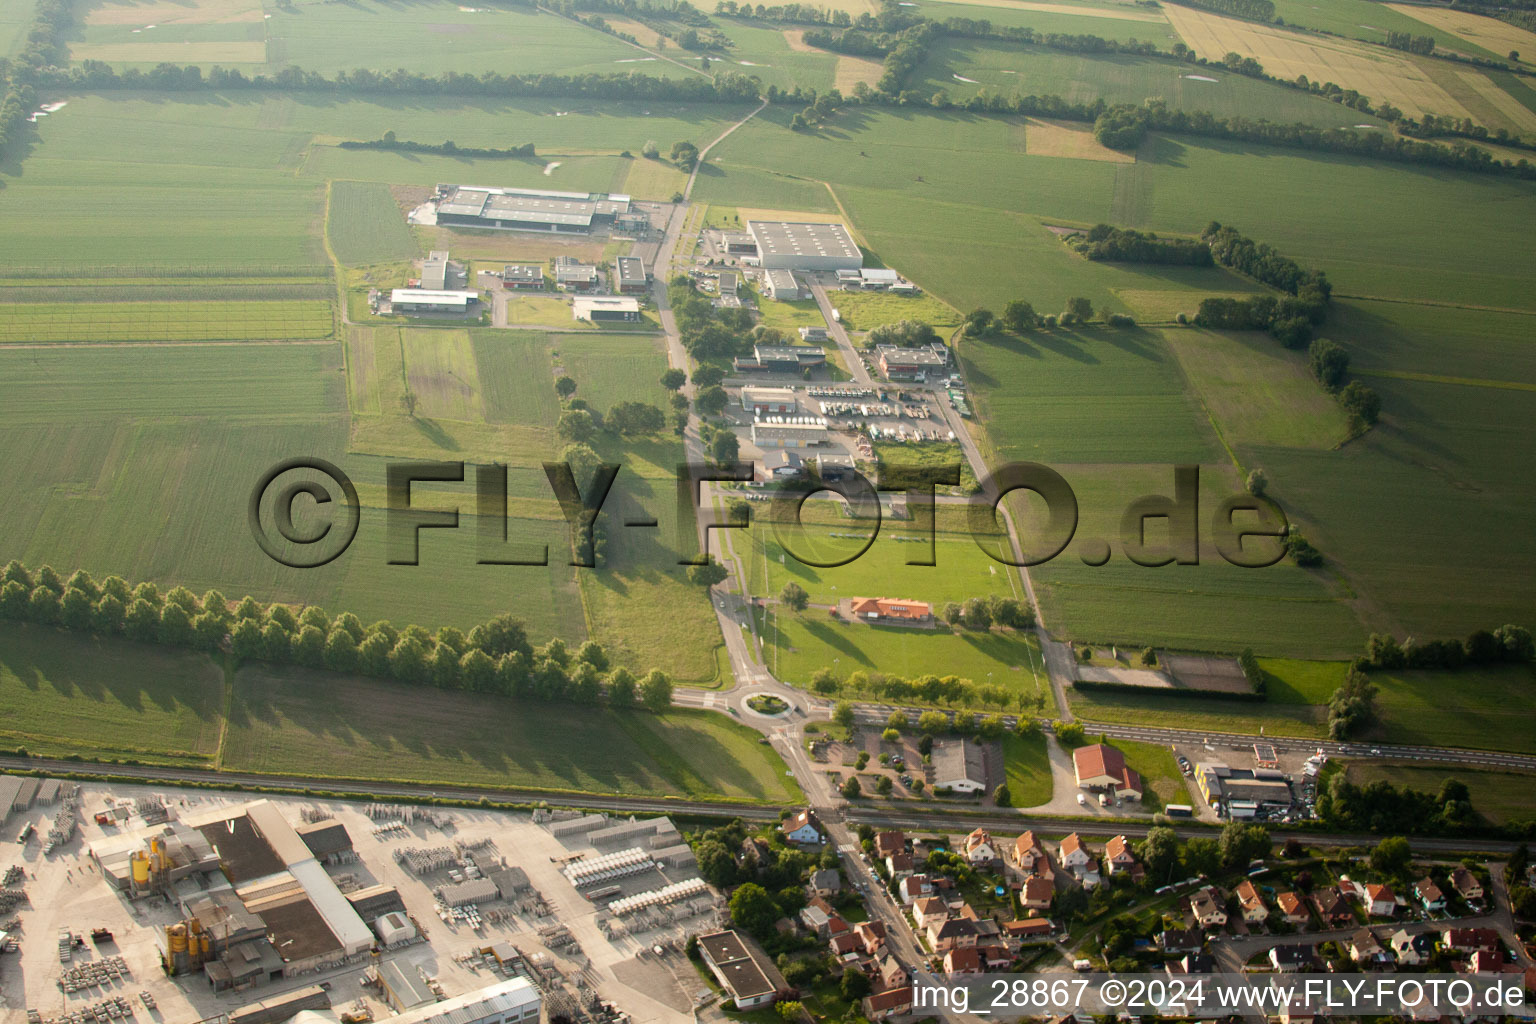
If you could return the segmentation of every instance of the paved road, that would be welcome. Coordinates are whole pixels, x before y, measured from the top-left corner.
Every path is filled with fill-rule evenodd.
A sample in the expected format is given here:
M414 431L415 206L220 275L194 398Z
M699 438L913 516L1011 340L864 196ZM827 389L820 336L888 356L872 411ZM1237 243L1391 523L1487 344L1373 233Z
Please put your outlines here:
M829 334L837 343L855 383L868 387L876 386L874 381L840 320L833 317L834 308L823 284L811 275L812 293L827 324Z

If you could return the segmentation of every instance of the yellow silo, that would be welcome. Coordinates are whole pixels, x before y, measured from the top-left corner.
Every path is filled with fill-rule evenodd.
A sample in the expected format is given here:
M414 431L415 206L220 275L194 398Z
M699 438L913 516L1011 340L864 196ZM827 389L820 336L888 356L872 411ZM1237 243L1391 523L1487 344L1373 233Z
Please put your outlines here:
M147 853L140 851L133 854L131 858L132 880L135 887L144 887L148 885L150 872L150 861Z
M211 933L205 932L201 935L200 942L201 961L206 962L213 958L212 943Z
M172 954L185 954L188 950L188 932L185 923L177 923L167 927L167 934L169 950Z

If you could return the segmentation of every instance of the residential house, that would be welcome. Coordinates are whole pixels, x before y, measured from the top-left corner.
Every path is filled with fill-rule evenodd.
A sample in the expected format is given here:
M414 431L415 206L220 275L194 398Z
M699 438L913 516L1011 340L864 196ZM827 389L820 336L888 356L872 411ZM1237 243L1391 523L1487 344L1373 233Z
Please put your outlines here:
M1284 973L1292 973L1316 970L1317 962L1314 949L1311 945L1291 944L1272 946L1269 955L1270 963L1275 970Z
M1279 893L1276 897L1276 901L1284 921L1292 925L1303 926L1310 922L1310 912L1304 899L1295 892L1287 891Z
M1395 915L1397 907L1395 893L1389 885L1381 884L1368 884L1363 887L1363 904L1369 916L1376 917L1391 917Z
M1381 969L1388 968L1394 963L1391 951L1384 946L1370 929L1359 929L1348 941L1346 947L1351 959L1364 969Z
M1119 835L1112 838L1106 843L1103 861L1104 872L1111 875L1124 873L1134 875L1138 866L1125 835Z
M1405 929L1400 929L1391 935L1387 945L1398 964L1405 966L1419 966L1426 962L1435 952L1435 933L1428 931L1410 935Z
M976 947L959 947L949 950L943 957L943 970L946 975L980 974L984 968L982 955Z
M964 856L973 868L989 870L1001 864L996 847L989 832L982 828L978 828L966 836L963 845Z
M906 848L906 837L904 832L897 830L877 832L873 838L872 843L874 855L881 860L893 854L904 852Z
M872 993L861 1001L861 1006L864 1016L871 1021L883 1020L892 1016L904 1015L910 1012L912 1007L912 988L908 984Z
M909 906L918 900L927 897L931 897L935 891L932 879L924 874L912 874L899 880L898 887L898 894L903 905Z
M1443 932L1442 943L1446 948L1462 952L1472 952L1480 950L1492 951L1500 949L1502 945L1498 932L1491 928L1450 928Z
M1019 944L1047 940L1055 933L1055 925L1049 918L1036 917L1007 922L1002 926L1006 938Z
M1299 996L1293 995L1279 1007L1279 1011L1275 1018L1280 1024L1315 1024L1317 1015L1315 1011L1305 999Z
M845 962L856 961L862 952L862 945L855 932L845 931L830 937L828 945L835 959Z
M906 967L894 957L888 954L879 958L876 962L874 971L872 975L872 982L876 991L880 991L900 987L909 983L909 975Z
M927 897L916 900L912 907L913 920L918 928L925 931L934 925L940 923L949 917L949 910L947 905L943 900L936 897Z
M1211 885L1190 894L1188 898L1189 910L1199 927L1206 930L1223 927L1228 919L1224 907L1224 898L1220 891Z
M1462 899L1473 902L1482 901L1484 894L1484 889L1473 872L1463 866L1453 870L1450 877L1451 885Z
M802 909L799 916L802 924L809 930L819 937L824 939L830 936L829 926L831 914L820 907L813 905L809 905Z
M959 916L952 916L927 928L927 936L930 947L935 954L941 954L953 948L977 945L978 938L975 918Z
M1250 879L1245 879L1234 889L1239 902L1243 919L1248 924L1262 924L1268 917L1269 911L1261 895Z
M1082 885L1090 888L1099 884L1100 880L1097 859L1092 856L1078 834L1073 833L1062 840L1059 847L1059 855L1062 866Z
M774 859L771 847L767 841L758 837L748 837L742 844L738 857L741 866L758 874L765 870Z
M900 879L912 873L915 865L913 855L903 850L888 855L885 859L885 865L891 878Z
M852 929L848 922L840 915L834 912L828 915L827 929L829 936L834 937L840 934L851 932Z
M1337 887L1331 886L1316 892L1312 895L1313 905L1326 927L1335 927L1354 921L1354 916L1344 893Z
M886 945L887 931L884 922L876 920L860 922L854 928L854 933L858 938L865 953L870 956L877 956Z
M1013 962L1014 956L1005 945L990 944L976 946L984 968L989 971L997 971L1007 969Z
M1189 953L1178 960L1168 963L1166 969L1169 974L1210 974L1216 971L1217 964L1214 956L1203 953Z
M1032 831L1027 831L1016 839L1011 852L1011 861L1021 871L1027 875L1035 874L1049 878L1052 874L1050 862L1043 845L1038 841Z
M839 870L835 868L819 869L812 872L810 878L810 887L815 894L826 898L841 891L841 876Z
M786 841L806 845L818 845L824 842L826 833L814 811L806 808L781 823L780 829Z
M1503 973L1519 970L1517 966L1512 964L1502 950L1477 950L1469 957L1467 963L1467 972L1476 974Z
M1139 801L1144 790L1140 775L1126 765L1123 753L1114 747L1104 744L1093 744L1076 748L1073 752L1074 769L1079 788L1096 791L1106 791L1112 794Z
M1026 879L1020 890L1020 903L1026 910L1047 910L1051 905L1055 890L1054 883L1049 879L1038 876L1033 876Z
M1415 882L1414 889L1415 897L1426 912L1433 913L1443 912L1446 908L1446 899L1442 890L1435 884L1431 878L1427 877Z
M1166 929L1158 935L1157 941L1166 954L1174 954L1199 952L1205 945L1205 935L1198 929Z

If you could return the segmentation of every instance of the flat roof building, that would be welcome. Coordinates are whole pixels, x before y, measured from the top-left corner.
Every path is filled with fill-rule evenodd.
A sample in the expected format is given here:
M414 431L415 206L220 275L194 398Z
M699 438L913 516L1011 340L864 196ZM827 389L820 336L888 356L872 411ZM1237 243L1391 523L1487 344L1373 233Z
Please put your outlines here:
M744 410L755 413L767 413L790 414L798 410L798 400L793 389L785 387L744 387L741 392L741 406Z
M394 312L399 313L423 312L428 313L466 313L478 300L478 293L473 291L455 291L412 289L391 289L391 305Z
M829 436L828 429L822 420L804 423L754 422L750 429L750 438L755 445L762 449L783 447L794 448L825 444Z
M770 270L830 271L859 268L863 262L862 253L843 224L752 221L748 223L748 231L754 238L762 268Z
M934 785L946 787L954 792L975 793L984 790L988 781L983 750L976 744L966 739L937 741L932 752L932 760L934 771Z
M616 260L615 280L616 290L622 294L633 294L647 292L649 281L644 262L641 258L633 256L623 256Z
M536 987L525 978L519 977L441 1002L425 1005L390 1018L390 1024L517 1024L538 1021L542 1000Z
M449 261L449 251L431 251L427 259L423 262L420 287L424 290L435 290L440 291L448 288L447 277Z
M640 318L640 310L638 300L630 296L581 296L573 300L573 318L593 322L637 322Z
M560 257L556 259L555 278L557 286L563 290L587 291L596 288L599 282L599 272L595 265L586 264L572 257Z
M778 969L750 937L734 930L727 930L698 937L698 948L706 965L719 983L727 990L738 1009L751 1009L772 1003L776 995L788 987Z
M618 215L630 213L630 196L541 190L438 185L435 199L437 223L441 225L561 233L587 233L597 224L612 224Z
M757 240L752 234L740 232L722 232L722 243L727 254L756 256L758 252Z
M514 290L529 290L542 291L545 286L543 268L537 265L523 265L514 264L503 266L502 277L504 288Z
M887 345L881 345L876 347L876 359L883 376L890 380L905 379L924 379L930 374L941 372L948 364L947 350L940 351L944 346L923 346L911 348Z
M1232 815L1249 811L1247 804L1253 804L1253 810L1263 807L1290 808L1293 799L1289 783L1282 772L1276 769L1259 768L1255 769L1233 768L1221 762L1202 762L1195 766L1194 777L1202 795L1213 807L1224 804Z
M763 292L768 298L777 301L794 301L802 298L804 294L803 290L792 272L786 269L772 269L765 272Z
M822 348L814 346L755 345L753 357L736 357L733 366L738 371L758 371L799 373L806 369L826 365L826 353Z

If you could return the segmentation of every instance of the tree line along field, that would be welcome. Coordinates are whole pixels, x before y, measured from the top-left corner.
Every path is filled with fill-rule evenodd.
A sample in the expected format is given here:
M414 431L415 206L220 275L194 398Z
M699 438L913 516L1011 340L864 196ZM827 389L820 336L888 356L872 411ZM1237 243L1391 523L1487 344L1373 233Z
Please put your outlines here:
M38 756L130 761L286 774L303 764L306 777L546 790L567 793L611 793L788 804L803 798L772 749L757 742L759 734L718 714L681 710L661 715L510 701L493 696L419 689L395 683L252 661L230 672L204 654L17 623L0 623L0 744Z

